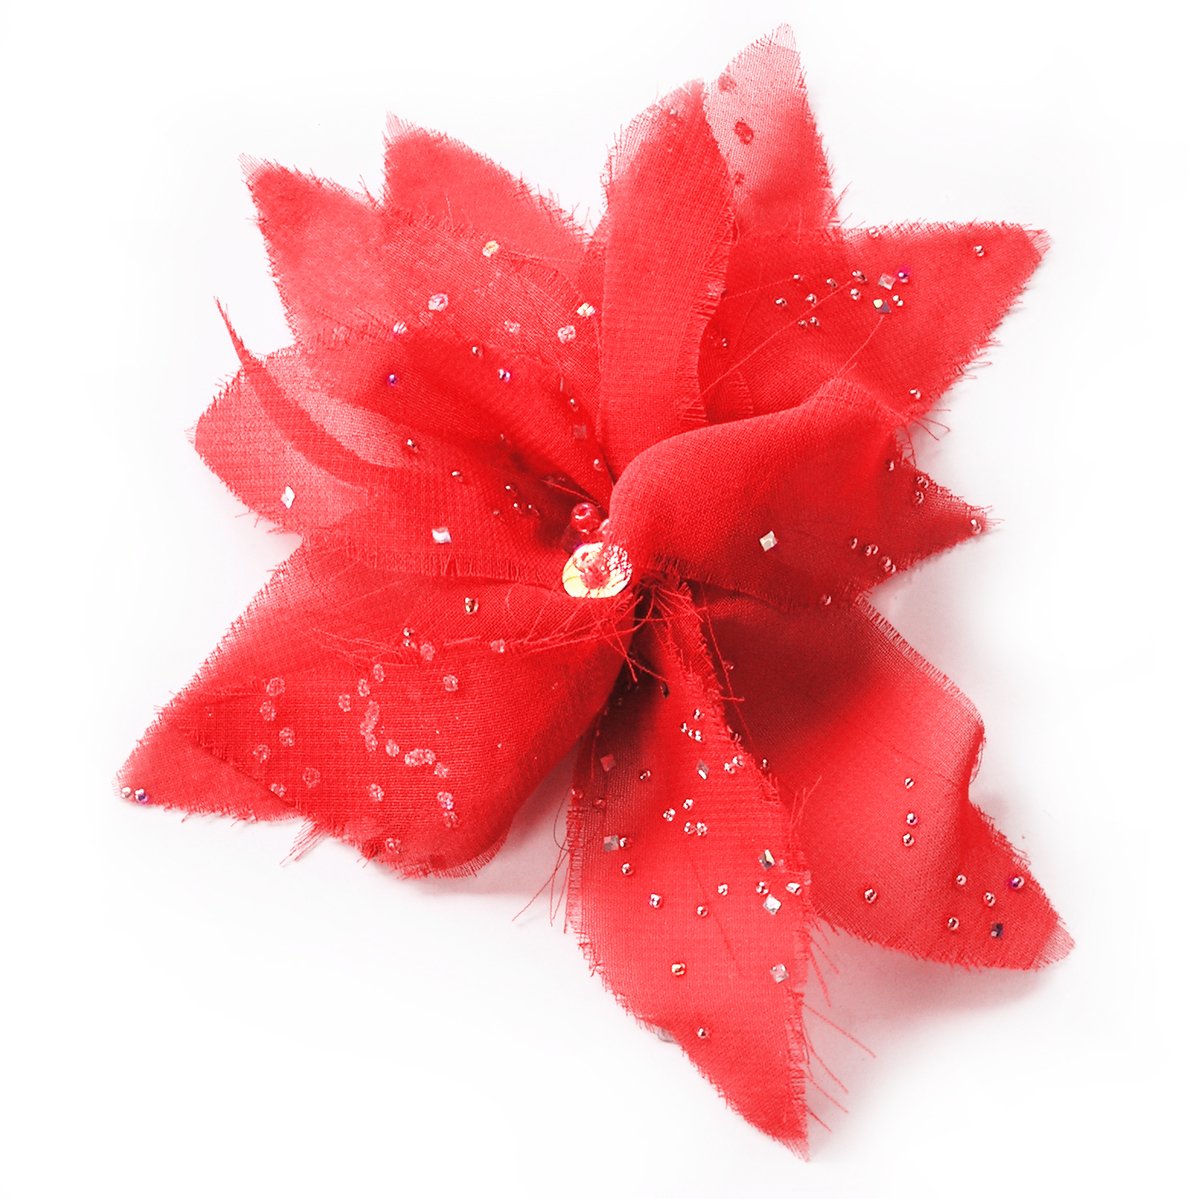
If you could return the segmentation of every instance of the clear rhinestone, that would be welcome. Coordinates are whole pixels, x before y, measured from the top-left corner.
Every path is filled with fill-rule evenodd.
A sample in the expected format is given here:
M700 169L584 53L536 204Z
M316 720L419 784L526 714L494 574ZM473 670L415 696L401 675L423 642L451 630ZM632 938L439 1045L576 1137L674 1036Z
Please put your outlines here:
M777 537L772 529L762 536L759 540L761 546L764 552L772 550L777 544Z
M763 907L769 914L774 915L779 911L782 905L781 901L773 895L768 895L763 902Z

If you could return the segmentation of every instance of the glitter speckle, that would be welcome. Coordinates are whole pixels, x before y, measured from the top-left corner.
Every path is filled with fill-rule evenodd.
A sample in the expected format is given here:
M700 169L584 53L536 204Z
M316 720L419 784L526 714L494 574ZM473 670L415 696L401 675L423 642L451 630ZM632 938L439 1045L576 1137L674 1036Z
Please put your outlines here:
M269 759L270 753L269 747L264 744L258 744L253 751L253 756L258 763L263 764Z
M785 981L789 978L789 974L785 965L780 963L775 965L770 968L771 975L775 983L781 983Z
M499 368L497 372L497 377L500 382L507 383L511 380L511 372L505 368Z
M272 698L276 698L284 693L285 689L284 679L278 675L269 679L265 686L266 694Z
M445 527L436 527L431 530L432 541L438 545L450 544L452 540L451 534L449 529Z
M652 893L649 897L649 906L652 908L657 909L661 907L663 901L662 896L656 893Z
M958 930L960 926L960 923L958 918L954 916L950 916L945 923L948 930L954 932Z
M444 293L436 293L429 297L427 304L428 309L433 312L440 312L446 309L449 303L449 297Z
M452 674L443 675L443 684L445 691L452 693L457 692L459 685L458 677Z
M595 315L596 309L591 303L585 302L576 309L576 314L582 318L587 319Z
M729 888L727 883L720 883L717 888L718 895L724 896L728 894Z
M266 699L260 706L259 712L263 720L267 722L273 721L276 717L276 707L272 700Z
M279 730L278 736L280 744L285 747L292 747L295 743L295 733L292 727L284 727Z
M307 766L302 773L302 780L308 789L312 789L319 785L321 777L319 770L312 766Z
M557 335L559 340L562 344L566 344L575 340L576 334L576 330L574 325L567 325L557 329Z
M369 785L369 795L371 800L375 802L381 802L384 798L384 790L379 784L375 782Z
M493 257L500 249L500 244L495 240L489 240L482 248L482 254L487 258Z
M870 904L875 903L879 895L875 887L867 887L863 893L863 899Z
M682 977L686 972L686 964L682 962L676 962L671 965L671 973L676 977Z

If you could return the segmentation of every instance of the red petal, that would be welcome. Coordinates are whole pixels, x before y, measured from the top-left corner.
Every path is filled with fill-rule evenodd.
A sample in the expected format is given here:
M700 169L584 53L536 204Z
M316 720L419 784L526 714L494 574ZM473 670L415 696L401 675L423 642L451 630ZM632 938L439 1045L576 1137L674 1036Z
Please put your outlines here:
M704 339L700 369L702 393L711 419L725 420L788 408L806 401L826 380L845 377L871 389L908 420L926 412L986 343L1040 261L1043 235L1006 224L900 226L870 231L831 229L823 233L795 230L777 235L744 239L734 247L726 282L726 293Z
M290 559L190 685L171 704L123 769L122 781L152 803L200 812L219 811L250 818L303 817L317 834L336 835L407 874L473 871L497 849L518 806L594 717L622 663L628 602L577 603L562 592L517 585L445 579L434 583L370 570L305 546Z
M645 667L636 682L621 686L594 734L582 742L570 827L571 874L569 913L593 966L619 1001L640 1020L669 1034L742 1115L767 1133L802 1151L806 1140L804 1085L806 1065L802 1004L809 941L803 863L779 798L726 730L715 683L689 596L675 593L659 599L667 614L634 640ZM759 859L769 851L776 863L769 869Z
M677 91L636 121L614 154L608 191L608 211L600 231L605 259L601 361L599 435L615 473L623 469L641 450L705 418L698 399L697 360L701 336L721 292L732 229L731 193L726 168L703 111L700 85Z
M250 183L282 299L297 338L307 339L331 332L363 328L386 331L430 325L456 336L464 346L473 343L533 356L557 372L568 388L588 402L595 400L598 322L576 312L586 299L564 275L534 254L513 249L485 256L486 236L443 224L432 217L393 210L331 184L267 164L252 171Z
M793 812L812 878L811 898L818 916L865 939L920 957L967 965L1035 969L1063 955L1071 944L1054 910L1021 858L967 797L982 743L982 726L974 709L955 687L925 663L878 614L861 602L784 614L745 598L709 593L709 612L718 650L733 667L725 675L736 696L731 718L756 756L767 759Z
M539 195L495 163L449 137L394 121L390 127L385 162L385 206L427 216L459 227L464 226L499 244L498 252L513 249L539 257L569 278L575 277L586 245L582 229L549 198Z
M979 513L937 486L915 468L892 429L897 418L857 388L834 383L798 409L692 430L651 447L632 462L614 490L608 539L626 548L640 578L655 572L705 582L785 604L819 603L825 595L840 598L868 589L921 558L971 536L982 527Z
M809 232L821 229L834 219L835 207L828 166L808 99L805 82L790 28L784 26L744 50L708 89L704 104L708 119L733 180L737 225L743 235L791 229Z
M312 340L257 362L232 334L245 368L199 423L195 443L206 461L244 501L289 529L309 533L334 526L342 543L352 542L353 553L400 570L438 574L449 568L461 574L557 583L564 558L561 539L575 500L589 495L606 504L611 482L603 463L594 459L588 419L576 400L560 393L557 378L539 365L509 354L501 359L513 368L501 370L453 340L428 333L395 339L357 331ZM453 534L448 548L434 546L431 529L446 528Z

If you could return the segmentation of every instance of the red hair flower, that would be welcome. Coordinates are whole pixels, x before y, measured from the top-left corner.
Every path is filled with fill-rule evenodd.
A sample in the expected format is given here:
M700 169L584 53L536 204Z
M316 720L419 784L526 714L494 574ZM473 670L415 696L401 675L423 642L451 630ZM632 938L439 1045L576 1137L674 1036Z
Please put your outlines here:
M922 558L981 534L986 517L919 470L906 436L990 336L1040 259L1043 235L1004 224L842 228L794 49L785 30L747 49L713 84L682 87L633 122L608 163L606 212L593 233L484 158L441 136L399 125L391 131L379 199L266 164L249 181L294 337L293 346L258 359L232 334L242 368L198 423L196 448L241 500L303 542L153 727L121 773L125 794L139 802L260 820L297 818L405 875L473 873L497 851L520 804L580 738L569 817L568 918L603 981L638 1019L675 1040L745 1119L799 1150L806 1149L810 1060L803 1001L817 922L915 956L961 965L1033 969L1064 954L1069 938L1023 861L967 797L983 737L978 714L868 603L869 591Z

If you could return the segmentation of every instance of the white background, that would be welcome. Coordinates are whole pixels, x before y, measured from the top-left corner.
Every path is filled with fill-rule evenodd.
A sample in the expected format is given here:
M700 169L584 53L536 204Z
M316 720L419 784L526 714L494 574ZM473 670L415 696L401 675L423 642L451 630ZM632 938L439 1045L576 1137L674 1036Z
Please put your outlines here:
M1187 1159L1189 873L1188 680L1190 212L1185 37L1154 4L861 2L368 4L351 1L4 4L0 71L4 498L3 839L1 844L0 1191L13 1196L481 1195L840 1196L1173 1193L1165 1173ZM191 820L118 802L109 780L156 708L181 686L290 545L254 522L194 456L185 435L235 361L211 299L218 294L255 350L280 346L286 335L237 161L243 152L377 188L386 112L454 134L587 212L600 208L598 177L614 131L660 93L690 76L712 77L737 50L784 19L794 25L848 220L1006 218L1049 228L1055 247L983 369L947 398L948 438L921 451L936 475L1001 516L1000 530L889 587L882 602L913 642L959 682L986 715L989 742L975 797L1027 851L1078 941L1073 956L1038 978L964 975L838 942L833 1017L878 1054L874 1061L843 1041L827 1046L851 1093L805 1164L733 1116L678 1052L642 1031L608 998L543 902L515 917L553 866L562 774L534 798L500 859L471 882L404 884L334 844L285 866L293 829Z

